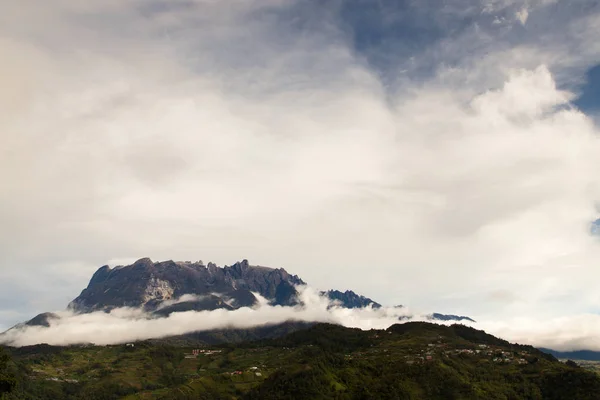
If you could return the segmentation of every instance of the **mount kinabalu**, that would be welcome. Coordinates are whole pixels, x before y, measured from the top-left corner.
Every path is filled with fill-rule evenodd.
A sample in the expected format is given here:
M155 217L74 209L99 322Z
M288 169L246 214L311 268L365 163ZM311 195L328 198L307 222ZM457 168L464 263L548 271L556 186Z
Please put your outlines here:
M283 269L275 269L258 266L250 266L247 260L221 268L210 262L206 267L202 262L153 262L148 258L143 258L128 266L111 268L105 265L94 274L87 288L74 300L69 304L69 309L79 313L84 313L123 307L142 308L146 311L163 315L178 311L226 309L235 309L256 304L258 300L253 292L267 299L272 305L292 306L297 304L297 293L296 286L305 284L298 276L289 274Z
M255 293L267 299L271 305L292 306L299 304L297 286L306 284L296 275L292 275L283 269L258 266L251 266L246 259L230 266L218 267L213 262L205 266L202 262L176 262L172 261L154 262L148 258L142 258L131 265L113 267L103 266L94 273L87 287L67 307L72 311L79 314L125 307L139 308L158 317L166 316L174 312L226 309L231 310L254 305L258 303ZM382 307L379 303L350 291L329 290L321 293L338 306L346 308ZM50 322L60 317L50 313L44 313L23 324L16 326L49 326ZM439 320L474 321L469 318L435 313L429 319Z

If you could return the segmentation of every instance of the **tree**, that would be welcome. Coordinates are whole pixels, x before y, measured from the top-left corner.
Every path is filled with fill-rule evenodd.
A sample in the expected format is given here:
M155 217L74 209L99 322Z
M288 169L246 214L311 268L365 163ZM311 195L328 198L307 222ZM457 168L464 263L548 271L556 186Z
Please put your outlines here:
M8 371L8 365L10 361L10 358L2 348L0 348L0 394L7 393L12 391L16 385L16 380L14 376Z
M567 360L566 365L570 367L578 368L579 366L578 364L571 360Z

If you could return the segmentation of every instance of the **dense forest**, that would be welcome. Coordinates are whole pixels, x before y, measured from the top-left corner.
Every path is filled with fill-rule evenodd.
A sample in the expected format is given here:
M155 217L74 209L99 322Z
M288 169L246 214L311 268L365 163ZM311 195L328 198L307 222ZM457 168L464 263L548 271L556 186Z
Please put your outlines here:
M288 334L286 328L277 328L285 336L235 343L207 344L203 342L157 340L110 346L85 345L62 347L43 345L5 349L0 356L0 391L2 399L287 399L596 399L600 390L600 377L572 363L562 363L553 357L532 347L512 344L477 330L461 325L446 326L413 322L395 325L386 330L365 331L320 323Z

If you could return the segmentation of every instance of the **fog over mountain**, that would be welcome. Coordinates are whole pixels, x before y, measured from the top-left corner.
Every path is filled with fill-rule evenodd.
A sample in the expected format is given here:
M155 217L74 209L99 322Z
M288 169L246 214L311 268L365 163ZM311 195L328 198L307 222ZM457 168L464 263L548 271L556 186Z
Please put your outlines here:
M248 328L268 324L276 324L288 321L326 322L359 327L366 329L387 327L397 322L400 316L406 315L407 310L394 308L390 309L349 309L338 307L329 307L329 301L310 288L302 288L299 299L303 302L304 306L291 307L273 306L264 298L254 307L245 307L234 310L220 309L209 311L188 311L171 313L168 317L152 318L139 309L125 308L114 309L109 313L97 311L92 313L78 314L67 312L57 313L58 319L50 319L50 327L38 326L16 327L2 335L1 342L17 346L45 343L59 345L81 343L112 344L152 338L158 338L198 331L222 328Z
M19 346L47 343L59 345L88 343L112 344L145 339L160 338L216 329L251 328L293 321L302 323L327 322L364 328L381 327L407 320L460 321L476 322L469 318L435 313L424 316L414 315L408 308L401 306L385 308L372 300L351 291L328 290L318 292L306 285L298 276L289 274L285 270L252 265L246 260L224 267L218 267L214 263L165 261L155 262L148 258L143 258L130 265L111 268L105 265L97 270L79 296L69 303L67 311L45 312L0 334L0 343Z
M459 323L496 332L513 341L558 350L599 350L600 346L597 336L580 323L589 324L593 317L563 319L559 324L552 320L533 323L517 318L512 321L489 321L478 322L467 316L420 312L405 306L385 306L349 290L343 292L338 290L318 291L305 284L298 276L289 274L285 270L252 265L246 260L221 268L212 263L163 261L154 262L148 258L141 258L131 265L99 268L79 296L69 303L67 311L45 312L15 326L0 335L0 343L13 346L22 346L46 343L57 345L91 343L103 345L176 336L219 329L249 329L287 323L308 323L325 322L364 329L383 329L399 322L416 321L428 321L443 324Z
M383 305L378 310L324 310L320 317L368 327L373 313L384 313L391 304L407 304L416 316L435 312L467 316L497 336L550 346L598 347L595 337L600 337L599 240L589 226L600 217L600 156L597 71L599 57L600 8L596 0L451 0L446 2L334 0L148 0L24 0L0 2L0 267L0 327L4 330L44 312L63 313L100 265L128 265L145 255L154 260L196 260L200 256L222 266L244 259L293 272L318 291L349 290ZM189 299L190 306L230 301L235 289L223 286L218 293L227 296ZM254 289L244 289L237 300L250 306L232 310L232 316L255 312ZM112 313L77 314L68 332L87 318L111 318L123 308L117 305ZM83 310L103 293L91 291L72 307ZM283 318L277 305L265 305L261 317ZM218 309L202 313L215 317L226 311ZM141 322L140 329L165 329Z

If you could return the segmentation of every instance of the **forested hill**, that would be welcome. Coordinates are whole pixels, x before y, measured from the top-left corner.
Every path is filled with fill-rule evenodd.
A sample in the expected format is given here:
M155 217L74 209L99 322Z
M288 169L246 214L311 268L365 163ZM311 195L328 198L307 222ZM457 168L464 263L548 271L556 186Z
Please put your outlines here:
M190 347L178 341L148 341L107 347L89 346L56 347L44 345L6 349L12 358L0 376L15 376L16 386L7 399L324 399L597 399L600 392L600 377L575 365L559 363L555 358L532 347L513 344L480 331L460 325L446 326L420 322L393 325L387 330L364 331L326 324L308 326L280 337L232 344L227 343ZM257 333L238 335L210 336L212 341L217 337L258 337ZM290 327L263 331L268 333L289 331Z

